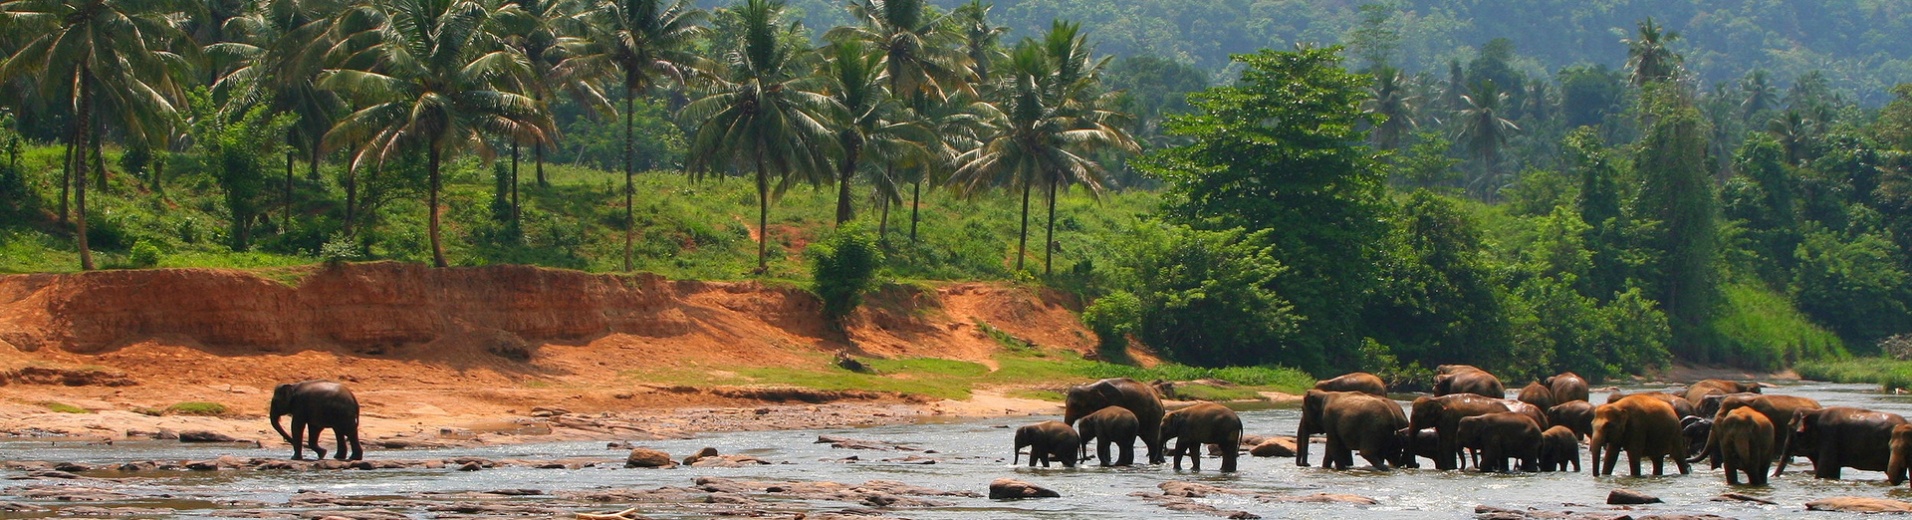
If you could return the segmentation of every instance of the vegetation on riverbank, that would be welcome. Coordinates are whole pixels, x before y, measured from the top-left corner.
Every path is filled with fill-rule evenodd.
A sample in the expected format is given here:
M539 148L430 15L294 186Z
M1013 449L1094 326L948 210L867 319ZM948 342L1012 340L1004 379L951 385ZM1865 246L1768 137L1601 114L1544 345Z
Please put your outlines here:
M1839 360L1801 362L1792 368L1804 379L1844 383L1866 383L1879 385L1887 391L1903 389L1912 389L1912 361L1898 360L1885 357L1862 357Z

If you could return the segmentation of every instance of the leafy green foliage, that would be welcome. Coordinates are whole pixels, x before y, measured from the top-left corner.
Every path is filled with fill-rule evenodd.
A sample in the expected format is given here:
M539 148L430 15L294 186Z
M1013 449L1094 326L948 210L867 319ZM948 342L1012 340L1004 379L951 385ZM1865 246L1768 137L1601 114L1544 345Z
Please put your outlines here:
M1140 301L1139 336L1144 342L1185 363L1206 366L1248 365L1283 362L1319 369L1326 367L1320 351L1297 346L1291 342L1297 320L1288 302L1274 290L1276 281L1285 271L1268 242L1272 231L1249 233L1238 228L1211 232L1178 225L1154 224L1134 229L1125 244L1124 255L1116 261L1117 276Z
M1141 300L1131 293L1118 290L1098 298L1082 311L1083 323L1098 335L1100 347L1103 351L1120 350L1127 346L1128 338L1140 330L1143 310Z
M884 255L873 233L855 222L839 229L824 239L811 244L806 250L811 262L813 289L823 300L825 316L835 321L845 317L861 303L862 294L873 286L877 271L884 261Z

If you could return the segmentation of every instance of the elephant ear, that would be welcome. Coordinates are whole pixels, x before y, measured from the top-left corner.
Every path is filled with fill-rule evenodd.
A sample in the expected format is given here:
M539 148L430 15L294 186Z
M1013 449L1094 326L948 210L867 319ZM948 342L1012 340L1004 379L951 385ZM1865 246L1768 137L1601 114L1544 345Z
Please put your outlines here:
M1112 404L1121 402L1121 389L1114 384L1108 381L1101 381L1093 385L1093 390L1104 399L1104 404Z

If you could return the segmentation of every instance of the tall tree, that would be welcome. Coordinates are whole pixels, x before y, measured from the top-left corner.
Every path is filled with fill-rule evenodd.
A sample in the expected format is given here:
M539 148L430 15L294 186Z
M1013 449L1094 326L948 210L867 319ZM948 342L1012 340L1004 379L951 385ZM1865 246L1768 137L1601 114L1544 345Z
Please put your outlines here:
M485 30L494 13L484 2L471 0L386 0L382 9L366 4L353 9L375 23L367 26L366 33L349 35L344 39L374 42L345 63L364 67L327 69L318 86L342 92L359 108L339 121L323 140L328 148L354 146L353 163L382 163L401 153L423 153L426 161L429 219L428 228L435 267L448 266L441 238L441 165L463 153L475 152L487 157L496 155L487 137L530 142L542 139L553 125L548 115L528 96L498 89L502 77L516 78L509 83L523 84L532 72L525 58Z
M83 169L88 149L96 154L104 115L111 115L113 125L132 139L160 139L179 122L177 106L184 98L184 75L190 70L188 57L173 49L192 50L172 14L188 10L188 2L173 0L0 0L0 22L34 35L0 65L0 84L28 77L38 77L42 96L68 102L74 116L67 140L75 210L73 221L82 270L95 268L88 243Z
M1404 143L1404 139L1419 127L1416 120L1419 98L1411 92L1411 80L1404 71L1386 66L1372 70L1374 81L1368 88L1371 97L1363 102L1362 111L1379 117L1379 123L1373 128L1372 141L1381 150L1396 150Z
M1638 24L1635 38L1621 40L1628 46L1628 68L1632 85L1643 86L1649 83L1677 80L1681 72L1682 57L1670 49L1669 45L1682 37L1679 32L1666 30L1649 17Z
M819 78L803 73L796 51L784 36L783 3L779 0L748 0L736 9L742 23L742 46L725 58L728 73L714 79L714 93L685 105L679 116L696 125L688 151L690 172L701 174L723 169L753 172L759 201L758 252L758 273L767 272L768 208L773 189L780 193L799 178L815 181L828 179L828 154L834 145L828 122L842 111L828 96L815 92Z
M623 88L625 149L623 156L625 179L625 221L624 270L631 270L635 220L633 212L635 167L634 102L638 96L647 94L665 78L682 84L705 62L693 53L692 46L705 29L699 24L708 16L705 11L694 8L691 0L603 0L594 6L575 15L580 27L587 28L583 36L564 38L567 56L557 67L557 75L569 79L606 77L621 79Z
M937 139L920 125L907 119L906 111L887 94L883 76L882 55L873 52L860 40L842 40L824 48L828 58L821 70L824 77L824 91L841 109L842 119L831 122L841 154L838 160L836 222L839 227L854 217L851 186L867 153L893 163L911 159L921 160L926 153L922 143Z
M1515 123L1504 116L1504 108L1508 100L1508 94L1500 91L1491 79L1475 84L1469 93L1462 96L1464 107L1457 115L1459 126L1456 140L1462 143L1476 159L1479 169L1476 176L1469 184L1470 191L1481 200L1492 200L1503 183L1499 174L1499 164L1502 152L1513 133L1519 130Z
M231 40L207 46L208 54L227 57L235 66L213 84L215 94L227 100L220 117L235 119L255 105L265 105L274 113L289 113L297 115L283 139L287 143L282 198L282 229L290 229L293 212L293 162L295 153L304 153L308 163L308 177L316 178L322 155L321 139L347 108L335 92L319 88L316 83L335 42L332 31L334 16L345 4L335 0L266 0L253 5L246 13L226 20L224 33Z
M973 0L960 6L953 12L954 22L962 34L964 54L968 56L971 69L978 83L986 84L991 81L991 64L998 59L1002 52L1000 41L1001 36L1009 30L1005 27L994 25L989 21L989 13L993 8L993 4L987 4L979 0Z
M1716 261L1718 250L1717 201L1705 151L1708 136L1704 120L1678 85L1663 84L1649 89L1647 104L1653 121L1648 125L1634 164L1644 182L1634 205L1644 218L1660 222L1659 230L1648 241L1656 254L1653 281L1658 291L1654 298L1664 304L1675 338L1674 351L1686 360L1718 361L1718 352L1710 351L1702 333L1718 296Z
M583 32L570 12L578 3L561 0L508 0L509 4L500 11L502 34L508 43L523 53L538 80L531 85L529 93L546 111L551 97L560 92L567 92L582 105L609 110L612 106L595 83L561 75L557 71L563 50L560 45L564 37ZM532 143L535 181L539 186L549 186L545 171L545 150L555 143ZM517 149L514 142L514 159L512 180L515 198ZM518 204L514 198L513 207Z

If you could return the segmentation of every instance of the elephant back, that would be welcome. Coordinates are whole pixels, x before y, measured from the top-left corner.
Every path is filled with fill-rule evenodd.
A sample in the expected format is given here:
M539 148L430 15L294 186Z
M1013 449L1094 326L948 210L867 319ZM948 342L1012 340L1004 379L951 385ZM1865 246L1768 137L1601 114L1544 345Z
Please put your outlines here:
M1364 372L1354 372L1329 379L1318 381L1312 389L1326 391L1351 392L1359 392L1382 397L1386 397L1386 386L1384 381L1379 377L1373 374Z
M1517 397L1518 400L1532 405L1544 410L1558 404L1551 388L1536 381L1519 390Z
M1564 372L1546 379L1542 382L1549 387L1556 404L1578 401L1588 401L1590 396L1589 385L1585 379L1573 372Z
M1159 427L1163 414L1163 408L1160 398L1149 385L1127 378L1112 378L1070 388L1065 395L1065 415L1064 422L1073 424L1083 417L1107 407L1115 406L1127 409L1137 418L1140 428L1147 430Z

